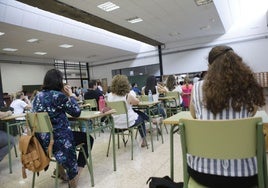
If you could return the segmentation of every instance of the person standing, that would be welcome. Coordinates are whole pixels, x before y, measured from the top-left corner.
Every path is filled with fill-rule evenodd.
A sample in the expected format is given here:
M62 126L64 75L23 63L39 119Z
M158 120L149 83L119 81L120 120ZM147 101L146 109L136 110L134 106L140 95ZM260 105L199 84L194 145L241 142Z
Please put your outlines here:
M191 93L193 85L192 85L188 76L187 75L184 79L184 84L182 86L182 97L184 105L184 109L187 110L189 109L189 105L191 96Z
M82 143L84 143L83 147L88 158L88 150L86 134L85 132L79 132L70 130L70 125L66 113L70 115L76 117L80 117L81 111L73 93L70 86L66 84L64 85L62 81L63 79L63 75L61 71L54 69L50 69L46 74L44 78L42 89L36 96L33 101L33 112L47 112L51 120L53 126L54 142L53 149L53 153L60 166L59 172L61 178L68 181L70 188L76 188L79 178L80 174L82 170L86 164L86 159L80 151L77 159L76 152L76 146ZM37 134L37 137L40 141L41 145L45 148L47 148L49 143L50 138L49 134ZM90 136L91 149L93 145L93 138L94 137ZM67 173L67 178L64 170L65 169Z
M246 118L252 116L256 113L258 107L265 105L265 101L262 87L258 83L254 76L253 71L244 63L242 58L229 46L215 46L210 50L208 60L209 66L204 80L196 82L193 87L190 106L190 111L193 118L207 120L213 120L236 119ZM227 160L202 158L190 155L187 156L188 171L191 177L197 182L208 187L215 187L219 188L223 187L234 188L240 187L247 188L257 186L257 163L256 157L241 159L233 159ZM228 135L226 135L226 139L228 139Z

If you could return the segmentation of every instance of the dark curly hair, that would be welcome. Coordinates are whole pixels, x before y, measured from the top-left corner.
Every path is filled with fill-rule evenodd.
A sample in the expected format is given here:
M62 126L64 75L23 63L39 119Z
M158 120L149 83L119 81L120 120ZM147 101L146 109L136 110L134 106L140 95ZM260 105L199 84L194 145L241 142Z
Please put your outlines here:
M123 75L119 75L119 74L113 77L110 89L111 92L119 96L124 96L130 92L130 84L127 76Z
M258 83L254 76L253 71L243 62L242 58L233 51L233 49L227 46L215 46L209 53L208 62L209 60L209 67L206 75L204 79L203 92L203 101L207 109L209 110L214 114L220 113L224 109L228 109L230 102L232 107L234 111L240 111L241 107L245 106L249 112L254 112L254 105L261 106L265 105L265 101L262 87Z

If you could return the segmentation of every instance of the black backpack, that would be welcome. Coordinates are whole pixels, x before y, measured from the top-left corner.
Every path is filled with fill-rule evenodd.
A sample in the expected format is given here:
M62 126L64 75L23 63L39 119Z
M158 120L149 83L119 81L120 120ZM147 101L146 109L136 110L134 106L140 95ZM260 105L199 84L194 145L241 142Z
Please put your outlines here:
M181 182L177 183L172 180L169 176L165 176L163 177L151 177L147 180L146 184L150 183L149 184L149 188L183 188L183 182Z

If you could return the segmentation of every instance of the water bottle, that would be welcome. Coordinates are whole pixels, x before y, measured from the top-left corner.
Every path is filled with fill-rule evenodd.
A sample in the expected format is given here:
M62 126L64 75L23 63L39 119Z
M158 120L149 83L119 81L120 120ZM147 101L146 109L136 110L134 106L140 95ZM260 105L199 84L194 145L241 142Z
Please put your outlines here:
M99 108L99 112L100 110L102 113L102 111L105 107L105 101L103 96L100 96L99 99L98 104Z
M153 102L153 97L152 92L153 91L149 90L148 95L148 100L149 102Z

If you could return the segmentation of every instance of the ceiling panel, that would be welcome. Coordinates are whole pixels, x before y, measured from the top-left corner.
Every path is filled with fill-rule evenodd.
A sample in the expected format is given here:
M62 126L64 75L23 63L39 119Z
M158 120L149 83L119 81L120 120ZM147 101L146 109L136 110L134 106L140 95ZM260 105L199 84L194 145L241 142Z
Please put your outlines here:
M115 33L135 39L155 46L160 45L168 45L177 46L183 41L191 40L197 38L209 36L219 36L226 32L214 3L203 6L197 6L193 0L140 0L136 1L130 0L113 0L111 1L121 7L117 10L107 13L98 8L97 5L107 1L101 0L62 0L58 1L50 0L18 0L18 1L37 8L43 10L66 17L71 19ZM3 9L2 6L7 4L17 2L12 0L0 0L1 19L0 26L0 32L6 32L6 35L0 37L0 55L35 57L37 56L32 54L34 50L42 51L40 50L48 51L48 54L41 57L49 59L62 59L74 61L98 62L103 63L104 61L132 56L137 54L134 49L130 50L123 47L121 43L111 41L107 35L107 41L102 44L95 42L98 40L106 40L105 34L99 38L93 33L89 34L77 29L67 29L68 23L57 24L57 20L53 21L49 21L44 18L37 18L34 14L30 15L21 14L21 19L18 19L18 10L15 14L8 9L10 8ZM127 23L126 19L136 16L140 17L145 21L134 24ZM3 52L1 49L8 46L17 46L19 50L13 53ZM74 48L66 49L58 48L58 45L64 42L74 44ZM31 44L24 41L35 36L41 40L37 43ZM79 36L84 36L85 40L81 37L78 41ZM33 29L27 28L31 25ZM61 34L52 34L54 32ZM175 35L180 32L179 36ZM226 0L227 3L231 0ZM206 29L199 29L209 27Z

